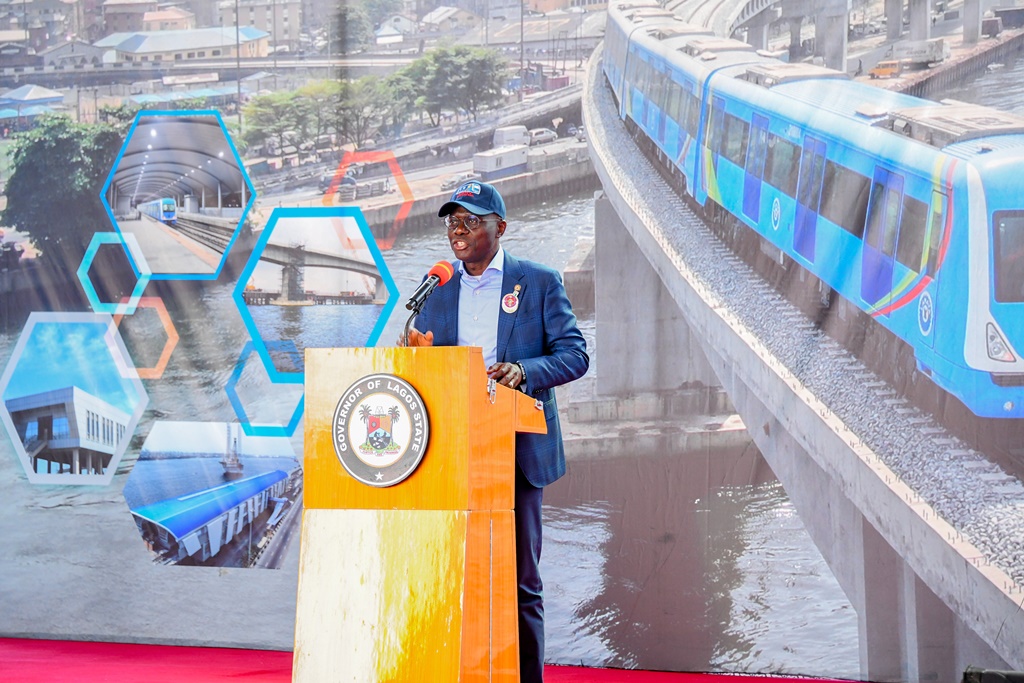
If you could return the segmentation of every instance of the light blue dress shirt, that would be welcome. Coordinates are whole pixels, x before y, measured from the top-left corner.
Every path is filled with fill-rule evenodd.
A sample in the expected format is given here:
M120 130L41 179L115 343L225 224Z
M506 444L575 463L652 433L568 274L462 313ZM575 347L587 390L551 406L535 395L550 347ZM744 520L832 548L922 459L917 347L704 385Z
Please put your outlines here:
M461 273L458 317L458 346L478 346L482 348L485 368L489 367L496 362L497 348L497 332L500 304L502 296L501 289L503 279L504 257L504 249L500 247L491 262L480 276L473 276L467 273L463 263L459 261L459 268Z

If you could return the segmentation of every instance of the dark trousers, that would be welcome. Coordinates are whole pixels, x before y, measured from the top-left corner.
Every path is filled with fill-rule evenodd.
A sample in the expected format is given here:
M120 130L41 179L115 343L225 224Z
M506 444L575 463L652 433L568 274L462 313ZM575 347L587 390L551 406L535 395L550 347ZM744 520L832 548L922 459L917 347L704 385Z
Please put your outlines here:
M543 489L535 487L529 483L517 465L515 485L515 521L518 592L518 615L520 662L520 683L543 683L544 644L543 603L542 582L539 569L542 545L542 532L541 513Z

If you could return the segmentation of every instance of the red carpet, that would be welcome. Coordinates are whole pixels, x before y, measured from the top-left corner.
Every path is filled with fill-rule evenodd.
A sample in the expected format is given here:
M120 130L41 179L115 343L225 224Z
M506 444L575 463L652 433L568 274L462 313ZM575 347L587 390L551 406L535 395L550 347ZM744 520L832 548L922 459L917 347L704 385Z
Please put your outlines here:
M0 682L12 683L225 683L243 680L247 683L291 683L292 652L242 650L219 648L201 648L130 644L0 638ZM546 666L545 683L724 683L731 679L755 680L759 683L772 683L805 679L632 671L555 666Z

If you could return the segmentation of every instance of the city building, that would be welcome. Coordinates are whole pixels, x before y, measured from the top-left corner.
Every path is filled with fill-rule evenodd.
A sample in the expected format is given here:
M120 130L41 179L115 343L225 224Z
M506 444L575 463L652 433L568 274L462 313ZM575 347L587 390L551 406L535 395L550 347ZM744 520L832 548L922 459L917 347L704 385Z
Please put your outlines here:
M158 8L157 0L104 0L102 7L102 12L104 28L104 35L110 35L115 33L143 31L143 17L148 12L155 12Z
M425 31L434 32L443 32L474 27L480 23L480 18L471 12L460 8L442 5L425 15L421 21Z
M197 29L188 31L170 31L117 33L99 40L93 45L115 53L111 61L125 63L174 61L186 61L235 57L237 40L242 58L265 57L269 54L267 33L252 27L244 26L237 30L233 26Z
M172 6L167 8L144 13L142 30L147 32L177 30L191 30L196 28L196 17L194 13L186 9Z
M25 42L16 41L18 42L6 41L0 38L0 68L31 66L39 64L39 58L34 49ZM2 33L26 33L21 31L3 31Z
M51 43L63 39L65 33L74 30L76 12L75 3L67 3L62 0L18 0L0 4L0 24L6 29L29 29L34 35L29 45L38 52Z
M416 20L403 14L395 14L387 17L380 23L380 29L386 27L390 27L394 29L400 34L407 36L417 33L418 24Z
M91 474L102 475L110 464L113 455L125 437L130 415L103 400L75 386L62 388L5 400L5 405L35 473L42 474Z
M100 65L102 61L104 50L82 40L73 40L50 47L38 54L44 66L72 68L77 66L90 65Z
M26 29L14 29L0 30L0 44L9 45L5 54L16 55L21 59L30 54L34 60L36 54L47 47L47 32L45 28L37 24ZM13 66L8 58L2 61L4 66Z
M239 25L255 27L270 34L270 50L286 50L293 51L298 49L302 22L302 0L237 0L224 0L218 4L220 24L226 27Z

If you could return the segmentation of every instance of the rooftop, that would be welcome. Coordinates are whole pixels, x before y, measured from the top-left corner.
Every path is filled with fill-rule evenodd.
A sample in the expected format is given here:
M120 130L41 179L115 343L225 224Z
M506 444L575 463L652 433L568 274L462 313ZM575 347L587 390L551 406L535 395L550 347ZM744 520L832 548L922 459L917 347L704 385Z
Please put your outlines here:
M114 48L119 51L137 54L154 53L164 53L174 51L210 48L217 48L234 45L236 40L235 27L211 27L188 30L181 30L120 33L111 34L93 44L98 47ZM241 42L246 43L266 37L268 33L250 26L245 26L238 29Z

